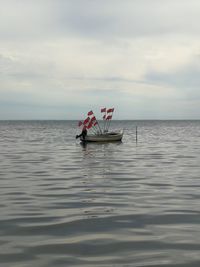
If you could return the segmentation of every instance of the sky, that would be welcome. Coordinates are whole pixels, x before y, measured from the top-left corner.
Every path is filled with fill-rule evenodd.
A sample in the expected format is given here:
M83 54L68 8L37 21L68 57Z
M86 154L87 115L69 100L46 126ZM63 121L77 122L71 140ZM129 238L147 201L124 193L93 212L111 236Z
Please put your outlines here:
M92 109L98 118L102 107L115 108L114 119L200 119L200 0L72 0L0 0L0 120L21 119L84 119L87 112Z

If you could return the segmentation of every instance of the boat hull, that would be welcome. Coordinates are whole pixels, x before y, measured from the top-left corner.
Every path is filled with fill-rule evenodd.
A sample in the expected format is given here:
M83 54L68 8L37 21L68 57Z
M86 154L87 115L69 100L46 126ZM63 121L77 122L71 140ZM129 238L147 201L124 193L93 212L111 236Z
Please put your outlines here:
M104 134L92 135L88 135L85 137L85 141L81 136L81 141L92 142L108 142L121 141L123 136L123 131L119 131L121 132L109 132Z

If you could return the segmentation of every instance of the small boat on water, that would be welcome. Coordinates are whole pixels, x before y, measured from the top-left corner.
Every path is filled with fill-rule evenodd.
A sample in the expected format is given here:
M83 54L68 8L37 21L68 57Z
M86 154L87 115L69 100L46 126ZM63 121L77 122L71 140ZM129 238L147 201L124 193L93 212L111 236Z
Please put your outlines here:
M116 132L110 132L99 134L89 134L85 136L85 138L84 139L81 135L80 139L81 141L86 142L108 142L121 141L123 136L123 130Z
M76 135L76 138L81 138L79 139L83 142L108 142L121 141L123 136L123 130L117 131L109 131L110 124L113 116L114 108L108 108L110 109L102 108L100 112L104 114L103 115L102 119L104 120L100 123L99 123L94 114L92 110L87 113L87 118L83 121L79 121L78 126L82 127L82 131L80 135ZM102 125L99 124L104 124Z

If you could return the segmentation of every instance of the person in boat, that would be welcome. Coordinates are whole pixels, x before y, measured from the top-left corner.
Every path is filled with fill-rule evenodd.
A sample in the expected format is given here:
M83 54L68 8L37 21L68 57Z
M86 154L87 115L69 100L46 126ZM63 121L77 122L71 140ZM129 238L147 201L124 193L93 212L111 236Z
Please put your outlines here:
M87 131L86 126L84 126L80 135L76 135L76 139L82 137L83 139L84 141L85 139L85 138L87 135Z

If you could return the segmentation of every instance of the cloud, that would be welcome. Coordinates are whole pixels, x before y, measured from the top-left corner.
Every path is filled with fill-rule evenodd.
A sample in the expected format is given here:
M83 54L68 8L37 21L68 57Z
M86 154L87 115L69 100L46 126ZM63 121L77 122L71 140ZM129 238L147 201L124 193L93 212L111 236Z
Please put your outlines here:
M199 82L199 49L200 45L199 30L199 14L200 2L196 0L150 0L128 0L124 1L114 0L84 0L65 0L43 0L39 2L30 0L13 1L9 0L1 0L0 14L0 118L8 117L19 118L25 113L32 118L39 116L51 118L65 118L66 113L73 118L78 118L81 110L86 110L90 107L98 108L105 105L119 107L123 118L131 118L132 114L138 118L177 117L199 114L198 101L200 97L198 92ZM185 106L188 114L183 111Z
M83 37L111 39L116 38L135 38L145 36L171 34L177 33L184 34L198 34L199 30L198 26L199 22L199 12L200 4L198 0L193 0L189 2L186 0L169 0L165 1L153 0L149 1L143 0L138 0L134 1L130 0L126 0L125 2L117 0L101 1L96 0L92 1L86 0L87 1L76 0L74 1L58 1L57 8L58 12L56 22L59 28L70 34L83 36Z
M183 96L189 100L193 100L199 98L200 100L200 90L199 92L200 84L200 64L199 62L200 56L198 55L186 65L184 65L180 67L175 70L170 70L167 72L152 71L148 72L145 76L145 80L148 82L155 84L165 85L166 86L175 88L181 92Z
M135 0L137 1L128 0L124 1L118 0L101 1L97 0L90 1L74 0L75 1L68 0L64 1L60 0L55 1L51 0L43 0L39 3L36 1L28 1L24 0L18 1L6 0L2 0L0 12L0 35L5 39L10 40L14 39L19 40L33 40L36 38L39 40L50 39L64 35L76 37L111 40L121 38L134 38L159 35L184 34L195 35L199 35L199 12L200 4L198 0L162 0L153 0L149 1L145 0Z
M36 39L44 39L48 32L50 32L53 24L52 18L53 14L53 10L52 8L51 1L43 0L38 3L34 1L27 1L23 0L19 1L5 0L1 0L0 7L0 35L3 40L11 41L15 41L20 40L27 41Z

